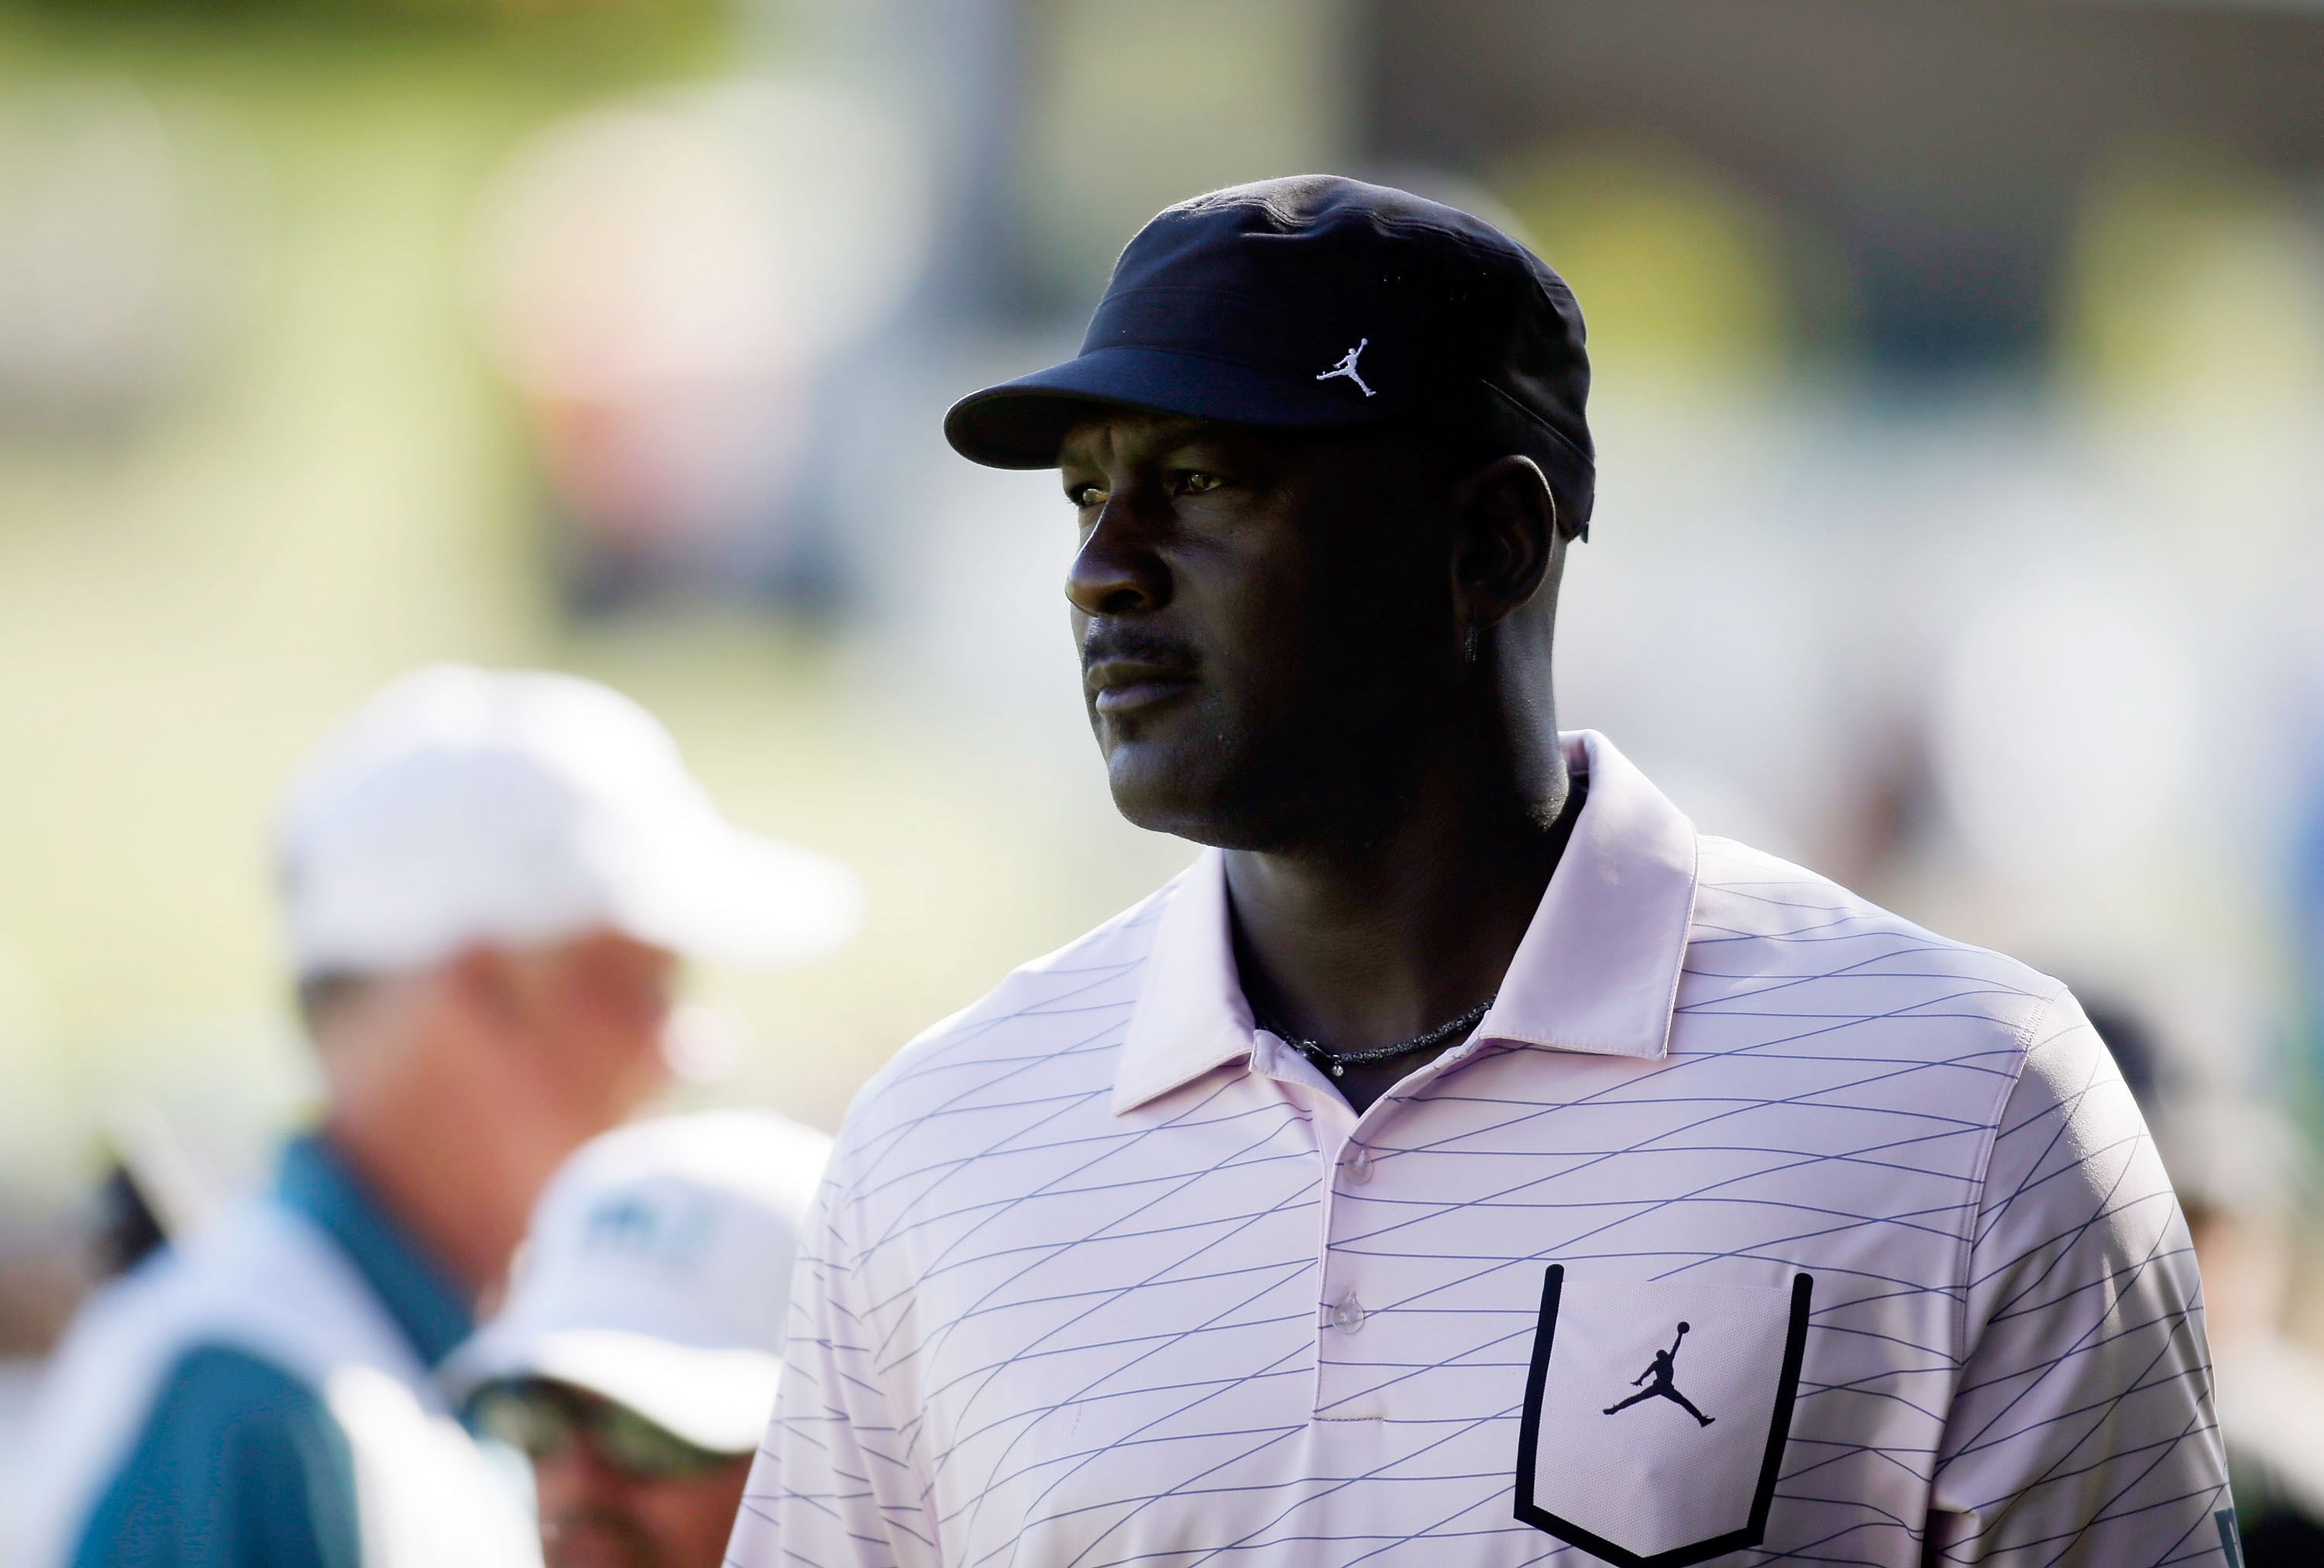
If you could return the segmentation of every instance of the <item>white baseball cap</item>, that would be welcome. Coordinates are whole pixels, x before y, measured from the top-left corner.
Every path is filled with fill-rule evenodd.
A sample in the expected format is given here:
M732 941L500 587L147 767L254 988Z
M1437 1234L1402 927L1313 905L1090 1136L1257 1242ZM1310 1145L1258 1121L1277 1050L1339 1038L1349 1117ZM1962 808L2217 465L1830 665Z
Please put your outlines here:
M748 1453L759 1443L772 1410L781 1366L790 1273L802 1223L832 1145L825 1136L767 1111L724 1111L659 1119L618 1129L585 1146L555 1176L538 1203L504 1308L447 1362L446 1377L463 1398L491 1383L535 1377L574 1386L630 1409L699 1448L724 1453Z
M439 665L401 678L364 706L326 745L290 790L280 819L279 849L289 945L299 974L379 973L420 968L477 941L537 946L604 926L677 953L740 963L800 962L836 948L854 932L862 900L853 873L831 858L734 828L686 769L669 733L640 706L605 687L572 676Z

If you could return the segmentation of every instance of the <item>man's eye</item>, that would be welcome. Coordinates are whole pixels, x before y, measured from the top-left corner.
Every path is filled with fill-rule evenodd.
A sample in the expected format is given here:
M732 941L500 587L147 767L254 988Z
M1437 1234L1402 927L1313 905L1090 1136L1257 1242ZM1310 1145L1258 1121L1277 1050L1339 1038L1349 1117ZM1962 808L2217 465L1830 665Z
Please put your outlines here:
M1218 488L1223 483L1220 475L1204 471L1190 471L1182 475L1181 489L1183 493L1196 494L1206 493Z

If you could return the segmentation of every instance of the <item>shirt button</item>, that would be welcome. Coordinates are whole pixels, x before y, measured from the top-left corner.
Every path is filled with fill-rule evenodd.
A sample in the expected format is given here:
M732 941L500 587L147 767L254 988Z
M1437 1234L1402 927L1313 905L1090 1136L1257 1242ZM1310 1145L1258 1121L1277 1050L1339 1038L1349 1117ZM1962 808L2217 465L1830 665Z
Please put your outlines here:
M1330 1316L1333 1326L1345 1333L1352 1333L1359 1331L1364 1323L1366 1315L1365 1310L1354 1294L1351 1294L1332 1307Z
M1359 1146L1344 1162L1344 1176L1350 1184L1359 1185L1369 1183L1373 1174L1373 1157L1369 1149Z

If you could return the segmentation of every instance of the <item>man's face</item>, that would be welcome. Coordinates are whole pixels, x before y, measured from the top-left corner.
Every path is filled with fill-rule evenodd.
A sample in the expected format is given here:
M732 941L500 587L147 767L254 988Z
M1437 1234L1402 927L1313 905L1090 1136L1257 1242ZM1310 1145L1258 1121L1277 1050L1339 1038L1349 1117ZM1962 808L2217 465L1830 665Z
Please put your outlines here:
M538 1045L547 1084L569 1108L579 1134L586 1137L621 1122L659 1089L667 1078L663 1047L680 967L674 954L610 931L599 931L545 947L507 954L508 992L525 1036Z
M704 1455L699 1464L671 1473L650 1473L622 1462L620 1446L591 1427L604 1403L576 1390L562 1390L575 1418L556 1441L530 1443L539 1518L546 1568L717 1568L734 1526L753 1455Z
M1268 849L1370 830L1392 807L1413 753L1441 722L1461 659L1453 627L1449 528L1441 512L1441 478L1415 443L1380 433L1290 433L1119 410L1076 426L1061 448L1061 480L1078 517L1080 545L1065 586L1084 668L1084 697L1119 809L1137 825L1223 847Z

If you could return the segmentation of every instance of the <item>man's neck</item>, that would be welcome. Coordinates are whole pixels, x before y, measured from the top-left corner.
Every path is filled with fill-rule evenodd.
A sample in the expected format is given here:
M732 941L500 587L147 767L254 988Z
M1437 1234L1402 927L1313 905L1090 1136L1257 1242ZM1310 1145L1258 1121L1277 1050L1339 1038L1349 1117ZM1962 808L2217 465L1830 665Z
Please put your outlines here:
M1454 778L1426 781L1392 830L1352 849L1308 853L1228 852L1225 862L1238 963L1246 996L1268 1025L1342 1054L1377 1048L1417 1037L1494 995L1539 905L1581 803L1561 769L1532 791L1508 783L1480 789ZM1371 1068L1351 1068L1338 1082L1359 1110L1427 1058L1416 1053Z

